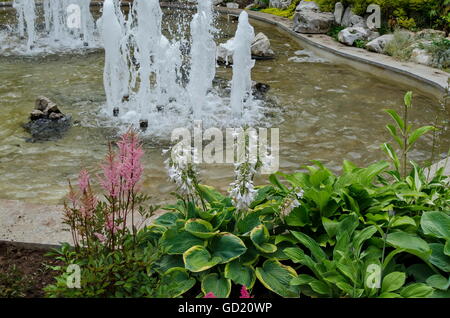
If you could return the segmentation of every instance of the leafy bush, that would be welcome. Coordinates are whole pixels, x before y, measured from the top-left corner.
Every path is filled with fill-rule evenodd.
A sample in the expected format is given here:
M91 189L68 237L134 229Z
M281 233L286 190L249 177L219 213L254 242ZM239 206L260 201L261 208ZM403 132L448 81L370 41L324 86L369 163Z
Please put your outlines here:
M289 7L287 9L283 10L276 8L270 8L262 9L261 12L267 13L283 17L292 19L295 14L296 7L297 7L301 0L293 0Z
M98 202L90 187L88 175L82 171L79 181L80 193L71 190L70 196L72 204L66 211L67 223L71 226L76 244L75 248L65 245L53 254L66 265L54 269L61 271L55 284L46 287L50 297L229 297L233 290L245 290L246 297L276 294L283 297L298 297L302 294L312 297L449 297L450 249L450 178L444 175L442 167L432 178L427 177L424 168L408 160L408 153L419 138L434 128L428 125L414 130L408 121L408 112L412 105L412 93L406 93L403 118L393 110L386 110L395 123L386 127L398 145L399 154L387 143L382 146L392 163L380 161L362 169L345 160L342 174L336 175L318 161L304 171L291 174L277 173L269 177L269 185L255 187L252 181L261 162L259 157L254 161L246 151L244 160L235 167L235 179L227 195L200 183L195 162L183 156L196 154L195 149L172 148L172 155L166 162L170 178L177 186L177 203L163 207L167 212L156 219L152 224L141 229L127 227L125 219L136 210L145 215L141 206L145 200L136 190L141 170L139 159L143 151L134 134L126 134L119 143L119 161L111 151L103 167L102 184L107 194L105 202ZM82 289L70 289L66 286L71 274L66 271L71 263L81 267ZM250 135L243 139L248 152Z
M413 49L414 40L413 36L409 33L401 30L396 30L393 34L393 40L387 43L385 49L385 53L393 57L402 61L408 61L411 57Z
M448 30L450 18L449 16L450 10L449 8L450 0L318 0L316 1L324 11L333 11L336 3L341 2L346 6L351 5L355 14L364 15L368 6L372 4L380 5L383 14L389 21L392 27L398 26L410 29L418 27L428 28L433 27Z
M423 46L433 57L433 66L438 68L445 69L450 69L450 40L443 38L434 39L431 44Z

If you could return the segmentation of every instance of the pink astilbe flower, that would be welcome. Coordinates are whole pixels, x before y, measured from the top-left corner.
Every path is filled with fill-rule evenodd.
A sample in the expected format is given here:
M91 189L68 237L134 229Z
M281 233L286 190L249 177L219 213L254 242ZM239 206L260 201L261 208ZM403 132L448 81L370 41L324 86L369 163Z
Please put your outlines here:
M80 171L78 180L79 186L81 193L85 193L87 190L90 184L90 178L89 173L85 170L84 169Z
M214 294L213 292L210 292L206 294L203 298L217 298Z
M99 182L103 189L107 192L109 196L114 198L117 197L120 191L120 166L116 159L116 158L111 148L106 158L105 163L101 165L103 172L99 177Z
M113 234L117 232L118 228L118 227L115 223L112 215L109 215L107 218L105 223L105 227Z
M120 171L118 172L123 179L123 191L128 191L134 188L142 176L143 170L141 159L144 153L142 146L139 141L136 133L130 131L122 136L120 141L117 143L119 150Z
M255 297L251 296L245 285L243 285L240 292L241 293L240 298L253 298Z
M98 238L99 241L103 243L104 242L106 241L106 237L105 236L101 234L96 232L96 233L93 234Z

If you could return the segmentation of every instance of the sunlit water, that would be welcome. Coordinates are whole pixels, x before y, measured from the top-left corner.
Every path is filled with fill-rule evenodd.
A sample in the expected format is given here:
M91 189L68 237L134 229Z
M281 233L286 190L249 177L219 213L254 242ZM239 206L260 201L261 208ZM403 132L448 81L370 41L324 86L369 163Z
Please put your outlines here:
M87 168L94 174L98 172L99 162L105 155L109 141L114 140L115 130L99 126L98 116L105 101L102 79L104 57L101 51L89 51L81 55L66 54L31 57L0 56L0 199L20 199L32 202L50 204L61 203L67 191L67 179L75 179L80 168ZM384 154L379 150L381 143L390 139L384 127L389 118L382 110L386 108L400 109L404 94L410 87L397 85L347 67L323 61L305 51L294 41L271 27L252 22L256 32L264 32L270 39L277 59L269 61L258 61L252 71L253 80L272 85L270 95L278 100L282 121L277 120L275 126L280 129L280 170L289 173L297 171L311 160L319 160L335 171L339 171L343 159L347 159L359 165L365 165L384 158ZM40 143L27 143L29 136L21 126L34 106L35 98L42 94L56 101L63 111L72 115L76 123L62 140ZM144 190L158 202L169 200L174 187L168 182L161 153L162 148L149 140L145 144L145 165ZM438 100L416 93L411 116L414 126L434 124L436 116L450 118L449 113L441 113ZM232 179L233 166L225 165L201 165L202 181L226 191ZM431 159L432 136L426 136L417 146L412 155L413 160L424 161ZM235 33L235 23L221 23L222 32L219 41L223 42ZM219 67L218 76L231 79L230 68ZM448 131L442 135L441 144L449 146L450 135ZM261 184L266 181L266 176L258 178L257 183ZM268 117L263 124L271 126L272 118Z

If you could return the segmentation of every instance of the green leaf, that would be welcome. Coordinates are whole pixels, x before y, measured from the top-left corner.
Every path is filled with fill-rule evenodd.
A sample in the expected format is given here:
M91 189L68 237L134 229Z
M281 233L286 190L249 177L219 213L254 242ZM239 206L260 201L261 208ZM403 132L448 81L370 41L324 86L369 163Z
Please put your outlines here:
M207 239L217 235L218 231L214 232L213 230L213 226L208 222L204 220L200 219L190 219L186 221L184 228L185 230L195 236L203 239Z
M416 227L417 225L414 219L410 217L406 216L395 216L392 222L391 227L392 228L394 228L406 226L411 226Z
M311 253L317 261L322 261L323 259L327 259L327 257L325 253L321 248L318 243L314 241L314 239L303 233L294 231L290 231L298 241L307 248L311 251Z
M389 114L391 117L397 124L401 131L404 131L405 129L405 124L404 122L395 110L391 109L386 109L385 112Z
M427 284L434 288L439 289L445 291L449 288L450 284L450 279L443 276L439 274L435 274L437 275L430 276L426 281Z
M432 295L434 291L432 287L425 285L427 284L417 283L416 283L408 285L401 290L400 295L405 298L426 298Z
M392 246L398 249L402 249L410 253L426 259L429 255L431 251L426 241L413 234L408 233L400 231L398 232L391 233L387 235L387 243Z
M407 150L409 150L417 140L418 139L422 136L430 131L435 130L435 127L431 126L425 126L421 127L412 132L408 139L408 146Z
M382 294L377 297L379 298L402 298L399 294L393 293L382 293Z
M402 272L392 272L384 277L382 284L382 292L385 293L395 291L399 289L405 284L406 278L406 274Z
M185 264L185 268L193 272L199 272L204 271L215 266L221 262L221 257L213 257L205 247L201 246L193 246L183 254L183 259Z
M279 295L283 297L292 298L299 297L300 291L300 287L289 285L293 278L297 277L295 270L288 266L286 266L275 260L268 260L263 263L262 267L256 268L256 275L258 279L266 288Z
M303 285L308 284L316 280L315 278L309 275L305 274L301 274L296 277L293 278L290 283L292 285Z
M288 248L284 249L284 253L295 263L299 263L306 266L312 271L316 274L318 274L317 269L318 264L313 261L310 257L303 252L304 251L299 248L296 247L292 248Z
M324 295L329 295L332 293L331 289L327 284L323 282L318 280L315 280L308 284L310 285L313 290L314 291L319 294Z
M194 236L191 234L183 230L178 230L175 228L171 228L166 231L161 238L161 247L169 254L183 254L187 250L193 246L198 245L204 245L207 243L204 240Z
M450 216L443 212L439 212L423 212L421 219L421 226L423 231L425 235L427 235L438 238L446 239L446 240L450 239Z
M412 91L409 91L405 94L404 99L404 103L406 107L410 108L412 105L413 92Z
M201 283L201 287L202 291L205 295L211 292L218 298L226 298L230 296L231 290L231 282L230 280L220 276L216 273L207 274L203 279Z
M198 185L197 189L200 193L202 197L203 198L210 203L222 201L225 197L218 191L212 187L205 185Z
M336 237L335 236L338 230L339 222L335 220L331 220L325 217L322 217L322 223L324 227L325 230L330 238Z
M250 234L250 238L257 249L265 253L274 253L277 249L276 245L269 243L270 236L268 231L266 227L262 224L253 229Z
M397 155L395 151L390 144L386 143L385 143L383 144L382 145L382 149L388 156L392 161L393 162L396 169L397 170L399 170L400 164L400 162Z
M225 267L224 274L225 278L231 279L235 284L246 286L248 288L253 288L256 278L255 272L252 266L240 264L239 260L234 260L234 261L227 263Z
M301 205L300 207L294 208L288 216L286 216L285 220L287 225L292 226L298 226L302 227L311 224L311 220L309 215L309 211L307 210L305 206Z
M401 148L403 148L403 143L402 139L398 136L397 131L394 125L390 124L388 124L387 126L386 124L386 129L390 132L391 136L392 136L399 146Z
M154 224L157 225L161 225L167 227L171 227L175 225L176 225L176 221L180 218L179 215L179 213L175 212L168 212L163 214L154 221Z
M442 270L446 272L450 272L450 256L444 254L444 244L438 243L431 243L429 245L432 251L432 253L429 259L430 263L434 265Z
M361 250L362 247L364 242L372 237L377 231L376 227L372 225L372 226L367 227L360 231L356 232L353 239L353 245L355 249L355 254L358 258L359 257Z
M220 233L211 240L209 247L213 254L213 258L220 258L222 264L229 262L237 258L245 253L247 249L243 241L238 237L230 233Z
M165 273L161 277L161 281L157 293L162 297L169 298L175 298L180 296L192 288L196 284L196 279L190 278L189 274L186 269L182 268L171 268Z

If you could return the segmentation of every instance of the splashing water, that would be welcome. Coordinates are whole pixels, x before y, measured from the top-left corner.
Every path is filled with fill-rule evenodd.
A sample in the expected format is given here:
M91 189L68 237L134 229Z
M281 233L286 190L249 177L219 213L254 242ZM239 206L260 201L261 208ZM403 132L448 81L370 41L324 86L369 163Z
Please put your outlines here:
M202 120L204 127L221 127L256 123L262 116L262 102L254 100L251 93L251 70L254 65L250 48L254 32L248 21L248 16L244 11L241 15L235 41L234 61L231 100L213 87L213 82L216 72L216 63L215 22L211 0L202 0L197 2L197 12L190 23L191 36L189 52L182 50L185 39L179 39L171 34L170 39L162 35L162 12L158 0L135 0L127 17L121 17L113 0L105 0L102 19L102 35L106 55L104 81L107 103L103 110L108 125L125 129L145 123L147 135L166 138L175 127L190 127L194 120ZM183 77L185 69L189 70L187 77Z
M41 3L36 0L14 0L13 7L16 11L17 19L17 26L13 27L6 35L0 34L0 38L4 39L0 53L6 55L29 55L47 53L54 53L64 51L70 51L88 48L96 48L100 46L96 34L96 28L94 20L90 11L90 0L43 0ZM42 4L43 9L44 27L40 29L37 21L40 17L36 13L36 6Z

